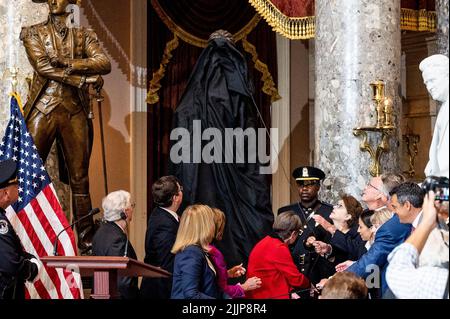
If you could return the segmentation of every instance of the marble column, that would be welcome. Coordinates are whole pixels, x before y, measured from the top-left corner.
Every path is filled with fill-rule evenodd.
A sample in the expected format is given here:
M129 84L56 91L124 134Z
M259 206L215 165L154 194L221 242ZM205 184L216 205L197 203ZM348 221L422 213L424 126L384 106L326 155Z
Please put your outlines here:
M438 52L447 56L449 56L449 0L436 0L437 25L437 32Z
M337 200L339 192L346 192L359 198L363 187L371 177L369 171L371 160L369 154L360 150L361 139L353 135L353 127L376 126L376 115L370 83L382 79L386 84L386 95L392 99L397 119L401 113L400 84L401 57L400 0L348 0L344 1L318 0L316 4L316 38L315 42L316 78L315 115L315 165L324 170L327 176L322 189L322 198L332 202ZM399 170L399 149L398 144L400 133L396 130L390 144L392 150L381 158L382 172ZM381 137L374 133L369 135L371 145L377 145Z

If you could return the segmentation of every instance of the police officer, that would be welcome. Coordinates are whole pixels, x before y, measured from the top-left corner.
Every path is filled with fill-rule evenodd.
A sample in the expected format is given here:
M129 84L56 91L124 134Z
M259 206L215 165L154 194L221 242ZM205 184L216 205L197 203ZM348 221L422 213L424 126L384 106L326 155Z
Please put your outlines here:
M299 202L283 207L278 210L278 214L289 211L293 211L298 214L302 221L303 226L303 230L296 243L292 246L291 250L294 261L301 272L309 278L311 282L315 285L323 278L327 278L335 273L334 265L325 258L320 256L315 253L313 247L307 244L308 238L313 237L318 240L328 243L332 236L321 226L317 225L313 217L315 215L320 215L331 223L333 222L329 217L333 209L330 204L323 202L318 199L318 193L320 189L320 183L325 177L325 173L321 170L317 168L308 166L303 166L295 169L292 175L296 181L300 198Z
M0 300L5 299L25 299L24 284L25 281L33 281L38 273L38 263L35 257L23 250L20 240L6 216L5 209L18 200L18 182L16 176L16 163L12 160L7 160L0 163Z

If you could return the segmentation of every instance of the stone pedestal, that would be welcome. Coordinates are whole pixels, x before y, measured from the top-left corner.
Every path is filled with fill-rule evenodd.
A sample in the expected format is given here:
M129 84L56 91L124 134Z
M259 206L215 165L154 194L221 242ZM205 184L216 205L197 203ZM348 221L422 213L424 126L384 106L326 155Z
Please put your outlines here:
M449 0L436 0L437 25L437 35L438 49L439 53L444 55L449 56Z
M322 198L333 202L337 200L339 192L346 192L358 198L364 186L370 178L369 169L371 161L369 154L360 150L361 139L354 136L352 131L356 127L376 125L376 113L370 83L382 79L386 85L386 96L393 100L395 117L401 114L400 83L401 58L400 7L400 0L348 0L344 1L318 0L316 4L316 37L315 41L316 79L315 118L315 165L324 170L327 176L322 189L323 194ZM398 138L400 133L396 130L390 144L391 152L382 156L381 163L383 172L399 170ZM369 135L371 144L375 146L380 141L381 135L374 133Z

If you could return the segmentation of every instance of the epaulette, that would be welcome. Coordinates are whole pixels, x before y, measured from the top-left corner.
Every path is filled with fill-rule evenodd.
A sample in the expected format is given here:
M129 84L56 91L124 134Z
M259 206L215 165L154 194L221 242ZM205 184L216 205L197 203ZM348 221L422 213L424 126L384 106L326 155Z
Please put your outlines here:
M49 22L45 21L31 26L26 27L22 27L22 29L20 35L20 40L22 40L26 38L38 36L38 28L47 24Z

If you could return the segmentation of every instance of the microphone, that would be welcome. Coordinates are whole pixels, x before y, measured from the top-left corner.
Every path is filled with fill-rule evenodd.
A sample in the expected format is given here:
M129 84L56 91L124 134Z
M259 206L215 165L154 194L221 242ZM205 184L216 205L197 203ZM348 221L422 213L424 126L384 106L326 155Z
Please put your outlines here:
M54 256L58 256L57 252L58 244L58 239L61 234L68 229L72 227L81 221L96 214L100 212L100 209L98 208L94 208L86 215L78 219L70 225L66 227L58 233L54 242L54 247L53 254Z
M129 240L127 232L125 232L126 238L127 238L125 247L124 256L122 257L127 257L128 247ZM120 214L121 220L122 218L125 222L127 226L128 229L128 227L127 216L125 212L121 212Z

